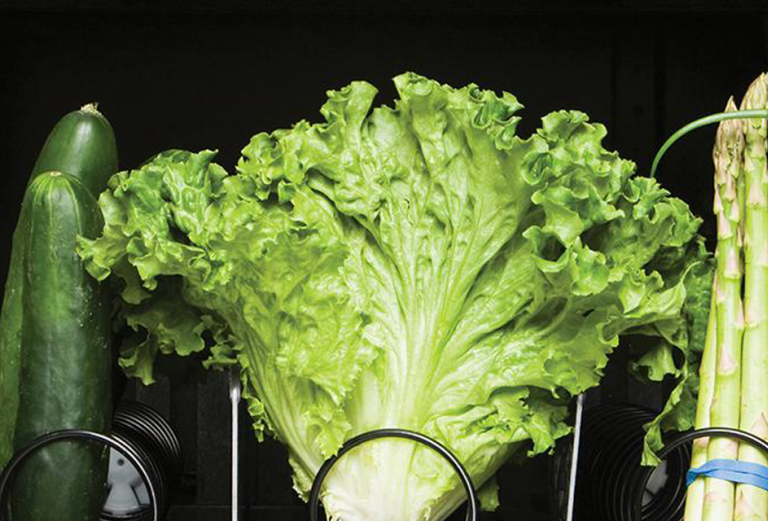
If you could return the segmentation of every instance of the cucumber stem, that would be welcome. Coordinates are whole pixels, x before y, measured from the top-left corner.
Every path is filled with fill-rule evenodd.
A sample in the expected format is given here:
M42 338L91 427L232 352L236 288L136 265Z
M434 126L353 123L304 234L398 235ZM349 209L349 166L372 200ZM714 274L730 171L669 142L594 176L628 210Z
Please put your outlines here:
M82 111L87 112L101 116L101 114L98 109L98 102L94 102L83 105L80 109Z

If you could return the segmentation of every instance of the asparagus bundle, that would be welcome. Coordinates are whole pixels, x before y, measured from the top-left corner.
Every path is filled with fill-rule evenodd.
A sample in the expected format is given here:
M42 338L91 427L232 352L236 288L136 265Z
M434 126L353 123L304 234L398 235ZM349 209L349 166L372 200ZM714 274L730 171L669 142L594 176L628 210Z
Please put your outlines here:
M743 121L746 139L743 164L746 190L744 240L745 284L744 290L745 324L743 343L742 394L739 427L768 440L768 425L766 418L768 411L768 382L763 381L768 374L768 175L766 171L766 119L748 119ZM737 485L736 490L736 504L734 516L735 521L755 521L768 519L768 492L748 485ZM761 75L749 89L742 103L742 109L766 108L766 75ZM748 444L741 444L738 459L766 465L768 461L763 453Z
M742 159L744 144L741 120L730 120L722 123L717 133L713 157L715 165L715 196L714 209L717 219L718 241L715 253L717 268L714 282L716 333L716 348L715 389L710 411L711 425L737 428L739 424L740 394L740 370L742 336L744 325L741 291L742 279L742 205L744 189L744 178L741 174ZM708 477L705 481L705 498L702 515L703 521L732 521L734 506L734 485L729 482ZM713 438L707 448L708 459L736 459L738 455L738 444L730 438ZM736 104L730 99L726 111L736 110Z
M766 123L764 119L749 120L734 119L721 122L716 135L713 157L715 169L715 194L713 210L717 218L718 240L715 255L717 265L705 349L700 367L700 385L695 428L714 426L739 428L768 439L768 384L761 381L768 373L768 172L766 168ZM751 485L736 485L728 481L708 477L695 482L689 487L685 515L685 521L768 521L768 493ZM758 451L731 438L698 439L693 448L692 467L698 467L712 459L737 459L767 465L768 460ZM765 109L767 104L768 79L764 73L753 82L743 100L741 109ZM725 111L737 110L736 103L730 99Z

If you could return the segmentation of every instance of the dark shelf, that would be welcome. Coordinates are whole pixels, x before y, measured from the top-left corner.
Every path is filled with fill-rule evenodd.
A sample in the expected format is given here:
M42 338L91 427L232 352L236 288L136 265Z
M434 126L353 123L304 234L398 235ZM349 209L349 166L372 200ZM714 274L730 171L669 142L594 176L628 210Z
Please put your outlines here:
M709 14L747 12L765 12L768 8L763 0L591 0L575 2L571 0L552 0L482 1L448 0L432 3L392 0L385 2L366 2L347 0L325 0L321 2L309 0L283 0L279 2L256 2L249 0L220 0L216 2L201 0L154 1L150 0L107 0L103 1L45 0L30 2L23 0L6 0L0 7L0 11L30 12L119 12L220 14L225 13L250 14L282 14L405 15L471 15L494 16L529 15L637 15L681 13L686 14Z
M231 521L231 511L228 507L218 506L176 506L171 508L166 521ZM307 521L309 517L305 508L295 507L250 507L242 510L241 521Z
M241 521L307 521L309 517L308 511L301 507L250 507L242 510ZM171 509L166 521L231 521L230 509L222 506L176 506ZM524 519L528 521L553 521L537 513L523 510L506 510L502 513L493 513L481 512L478 518L479 521L507 521L511 519ZM451 520L464 520L463 510L451 516Z

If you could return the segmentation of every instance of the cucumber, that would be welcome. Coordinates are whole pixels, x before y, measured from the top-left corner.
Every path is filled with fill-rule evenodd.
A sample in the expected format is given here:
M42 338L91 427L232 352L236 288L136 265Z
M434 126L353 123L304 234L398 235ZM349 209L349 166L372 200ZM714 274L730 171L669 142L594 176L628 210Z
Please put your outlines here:
M117 155L115 137L110 123L98 111L95 104L89 104L64 116L50 132L33 168L29 183L38 175L46 170L61 171L78 178L91 192L95 197L106 188L107 181L117 170ZM5 467L13 452L13 440L18 404L19 354L21 335L23 282L21 272L22 255L20 246L22 229L27 228L23 223L25 217L22 211L13 237L12 250L0 317L0 402L2 406L0 417L0 471Z
M48 171L58 171L77 177L96 198L106 187L109 177L117 171L117 155L116 142L113 130L109 122L97 109L96 104L87 104L79 110L71 112L63 117L50 132L33 168L29 183L40 173Z
M75 249L77 235L95 239L102 231L103 222L96 200L86 187L74 177L57 172L39 174L28 188L23 204L25 219L22 223L23 278L19 404L13 445L17 451L39 436L54 430L69 428L85 429L108 433L111 419L111 393L110 304L107 289L87 274ZM108 450L101 445L72 441L50 445L33 454L21 467L11 488L10 517L14 521L98 521L106 489Z
M18 404L19 363L21 340L22 307L21 302L22 286L21 249L22 229L28 212L22 210L13 236L12 251L0 318L0 404L0 454L0 470L2 470L13 455L13 440Z

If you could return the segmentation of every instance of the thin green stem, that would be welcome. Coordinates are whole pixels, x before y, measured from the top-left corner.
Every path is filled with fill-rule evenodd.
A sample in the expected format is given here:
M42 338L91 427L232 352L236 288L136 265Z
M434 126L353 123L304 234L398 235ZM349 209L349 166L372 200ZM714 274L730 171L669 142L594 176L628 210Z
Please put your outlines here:
M708 125L731 119L756 119L761 118L768 119L768 109L754 109L750 110L741 110L730 112L723 112L710 115L698 119L682 127L668 138L658 151L653 161L650 174L650 178L654 178L660 162L667 150L677 141L682 137L691 131Z

